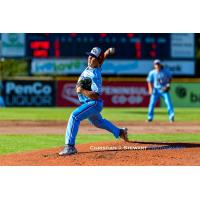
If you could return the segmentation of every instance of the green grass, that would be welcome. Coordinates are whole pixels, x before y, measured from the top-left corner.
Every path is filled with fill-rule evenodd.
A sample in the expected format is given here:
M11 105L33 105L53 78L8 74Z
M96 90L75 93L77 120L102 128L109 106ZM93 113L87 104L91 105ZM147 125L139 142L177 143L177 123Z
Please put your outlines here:
M29 151L39 149L51 148L61 146L64 144L64 135L0 135L0 154L5 154L12 153ZM70 114L74 108L4 108L0 110L0 120L64 120L68 119ZM104 117L112 121L145 121L147 113L147 108L105 108L102 113ZM136 134L130 135L130 139L135 140L151 141L182 142L200 142L200 134L191 134L184 133L180 134ZM200 121L200 108L175 108L176 117L176 121L190 122L191 121ZM110 134L94 135L81 135L83 134L77 136L77 143L85 143L105 141L111 141L115 139ZM166 108L156 108L155 113L155 121L166 121L168 120Z
M40 149L51 148L61 146L65 145L64 144L64 135L14 135L0 135L0 154L15 153L28 151ZM101 134L103 135L91 135L85 134L87 135L78 135L77 140L77 144L94 142L99 141L110 141L114 139L111 135Z
M51 148L56 147L63 146L64 142L64 136L60 135L0 135L0 154L5 154L23 152L42 149ZM185 134L135 134L128 136L132 140L153 141L172 142L200 142L200 134L189 134L183 133ZM109 134L95 135L88 135L90 134L83 135L81 134L77 136L77 144L96 142L111 141L115 140L113 136Z
M64 120L68 119L70 114L73 110L75 108L2 108L4 109L0 109L0 120ZM110 119L108 120L117 121L143 121L146 119L147 113L147 108L104 108L103 112L102 113L104 117ZM200 121L200 108L176 108L175 111L176 121ZM155 120L160 121L164 121L168 120L168 118L166 108L156 108L155 111Z

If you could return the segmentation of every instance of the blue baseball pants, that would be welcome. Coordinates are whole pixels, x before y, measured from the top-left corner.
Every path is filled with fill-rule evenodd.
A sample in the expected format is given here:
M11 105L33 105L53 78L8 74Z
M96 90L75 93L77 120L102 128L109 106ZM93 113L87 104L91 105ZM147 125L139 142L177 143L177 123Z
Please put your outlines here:
M154 114L154 108L156 104L158 99L161 97L163 98L167 107L168 112L169 120L172 120L174 117L174 111L170 96L168 92L163 92L158 89L155 89L155 87L152 96L151 94L150 101L148 109L148 120L153 120Z
M68 124L66 131L66 133L65 144L74 145L75 145L75 142L79 127L81 121L85 119L88 119L90 123L99 128L104 129L110 132L117 138L118 138L120 133L120 129L107 120L102 118L101 114L99 113L102 111L103 107L103 102L98 100L96 101L90 101L81 105L81 106L75 109L72 113L69 119Z

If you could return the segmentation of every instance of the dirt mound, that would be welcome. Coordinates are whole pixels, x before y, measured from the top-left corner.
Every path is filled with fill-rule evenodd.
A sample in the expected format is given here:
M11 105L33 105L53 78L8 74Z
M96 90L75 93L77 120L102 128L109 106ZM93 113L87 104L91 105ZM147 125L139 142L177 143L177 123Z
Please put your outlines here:
M39 150L30 152L13 154L0 156L0 165L15 166L137 166L168 165L182 165L189 166L200 165L200 144L174 143L151 143L143 142L127 143L119 141L114 142L82 144L78 145L77 144L78 154L69 156L63 157L58 156L58 152L63 148L56 148L44 150Z
M16 121L13 120L9 121L0 121L0 134L65 134L65 130L67 125L67 121ZM199 122L176 122L172 124L168 122L156 122L156 121L152 123L142 122L134 122L130 121L124 122L119 122L117 121L113 123L120 127L126 127L129 129L129 133L141 134L146 133L158 133L162 134L167 133L200 133L200 129ZM81 124L79 131L80 134L88 134L86 133L93 134L98 134L107 133L105 130L99 129L93 126L86 121L82 121Z

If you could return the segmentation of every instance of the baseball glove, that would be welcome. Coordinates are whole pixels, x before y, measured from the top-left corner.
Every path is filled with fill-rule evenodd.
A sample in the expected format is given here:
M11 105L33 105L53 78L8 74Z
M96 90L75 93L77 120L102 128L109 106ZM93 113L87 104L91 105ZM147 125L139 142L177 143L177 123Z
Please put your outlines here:
M83 77L79 80L78 81L76 87L80 87L86 90L91 91L91 88L92 82L91 78L87 77Z
M163 87L162 90L164 92L169 92L170 88L170 86L166 85L168 86Z

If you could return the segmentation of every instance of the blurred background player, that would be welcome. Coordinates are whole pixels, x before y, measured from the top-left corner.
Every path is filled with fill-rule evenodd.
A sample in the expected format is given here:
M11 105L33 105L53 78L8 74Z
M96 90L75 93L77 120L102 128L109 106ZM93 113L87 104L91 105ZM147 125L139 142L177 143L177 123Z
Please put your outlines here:
M0 107L5 107L5 105L4 100L2 95L3 85L2 81L0 79Z
M101 70L101 66L106 58L110 55L115 54L115 49L111 48L107 49L104 53L100 48L96 47L91 50L92 51L87 53L88 57L88 65L79 78L76 89L81 106L74 110L71 115L69 119L68 124L66 131L65 146L63 150L58 154L61 156L73 154L77 153L75 146L76 134L77 136L79 126L81 121L85 119L88 119L90 123L99 128L105 129L113 134L117 138L121 138L128 142L127 132L127 128L123 128L121 129L117 127L107 120L102 118L100 113L103 108L103 102L101 98L102 83ZM91 87L87 90L80 86L79 82L85 79L91 79Z
M151 95L148 110L148 120L149 122L153 121L154 113L154 108L156 104L158 99L162 96L167 107L169 117L169 121L172 122L174 122L174 111L173 106L171 101L169 92L170 88L170 85L172 77L171 74L168 69L167 69L162 65L161 61L157 59L158 60L154 60L153 65L154 65L154 69L150 71L147 78L149 94Z

